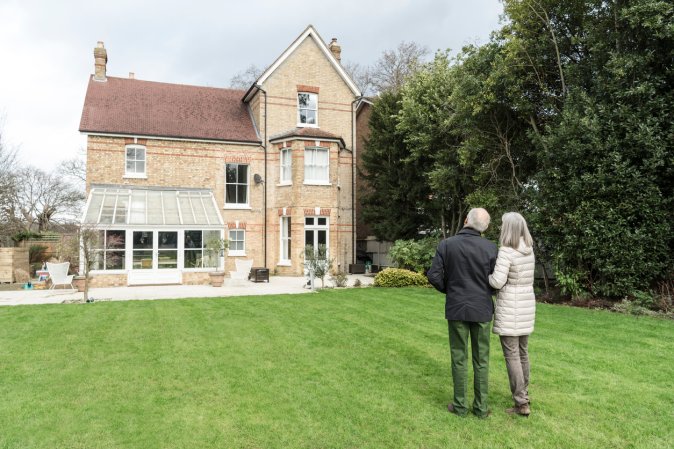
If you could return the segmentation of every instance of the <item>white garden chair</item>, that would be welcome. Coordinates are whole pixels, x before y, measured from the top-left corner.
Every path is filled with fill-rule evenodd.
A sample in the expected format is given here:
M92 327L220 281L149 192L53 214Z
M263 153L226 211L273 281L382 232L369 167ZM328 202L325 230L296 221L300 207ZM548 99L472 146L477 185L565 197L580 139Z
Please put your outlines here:
M244 281L248 279L253 264L253 260L242 260L236 259L235 261L236 271L230 271L230 278L238 284L240 281Z
M69 268L70 262L60 263L53 263L47 262L47 270L52 283L50 289L54 289L56 285L70 285L70 289L74 289L72 282L74 275L68 275Z

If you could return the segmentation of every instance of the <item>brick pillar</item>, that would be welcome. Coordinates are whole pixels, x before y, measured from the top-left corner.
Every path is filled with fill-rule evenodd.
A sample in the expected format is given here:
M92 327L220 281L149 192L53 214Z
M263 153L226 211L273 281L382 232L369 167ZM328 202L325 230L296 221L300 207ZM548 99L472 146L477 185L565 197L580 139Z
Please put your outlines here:
M107 56L107 52L102 41L98 41L97 45L94 49L95 65L95 69L94 80L99 81L106 81L106 65L108 60Z

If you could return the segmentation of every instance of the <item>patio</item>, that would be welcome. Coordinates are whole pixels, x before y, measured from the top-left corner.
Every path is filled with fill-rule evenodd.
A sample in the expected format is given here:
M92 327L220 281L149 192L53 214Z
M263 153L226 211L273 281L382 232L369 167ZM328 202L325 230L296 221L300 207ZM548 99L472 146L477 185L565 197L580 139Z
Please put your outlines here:
M89 289L89 298L95 301L112 301L195 298L241 296L310 293L309 289L305 288L306 278L300 277L272 276L269 282L232 282L230 278L225 278L225 284L221 287L213 287L209 285L164 285L93 288ZM0 291L0 306L42 304L56 304L83 299L83 294L69 289L59 289L57 290L36 290ZM372 284L374 278L362 275L348 275L347 286L352 287L357 278L363 287ZM327 277L325 281L326 286L333 286ZM315 287L320 288L321 282L317 278Z

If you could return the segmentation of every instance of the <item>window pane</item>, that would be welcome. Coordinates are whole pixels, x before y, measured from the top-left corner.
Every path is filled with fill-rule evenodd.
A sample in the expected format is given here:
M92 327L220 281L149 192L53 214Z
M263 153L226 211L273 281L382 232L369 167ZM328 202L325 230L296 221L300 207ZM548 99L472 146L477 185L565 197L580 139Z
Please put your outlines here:
M136 169L135 173L139 173L140 174L145 173L145 162L143 161L137 161L136 164Z
M111 249L125 249L125 242L126 232L122 230L111 230L106 232L107 233L106 244L106 248Z
M212 230L208 231L204 231L203 234L203 238L204 246L206 245L208 241L215 239L220 239L221 235L220 231L217 231Z
M305 220L305 225L313 225L314 223L314 218L312 217L306 217Z
M144 231L133 231L133 249L150 249L154 246L152 244L153 238L153 233Z
M202 258L202 250L184 250L184 268L201 268L203 263Z
M309 105L310 101L310 95L305 93L299 93L298 95L298 99L299 105L301 108L305 108Z
M126 172L129 173L135 173L135 162L131 160L127 160L126 163Z
M312 230L305 230L305 245L308 246L314 246L314 231Z
M305 119L300 123L312 124L316 124L316 111L309 110L305 110Z
M135 152L137 161L145 161L145 149L143 148L136 148Z
M238 187L237 196L237 201L235 201L239 204L246 204L247 202L247 186L243 185L239 185Z
M324 227L327 223L327 218L323 217L320 217L316 220L318 221L318 225L323 225Z
M319 230L317 231L318 235L318 245L327 245L327 231L323 230Z
M126 156L127 160L135 160L135 149L132 147L126 149ZM128 165L127 166L128 168Z
M118 196L117 205L115 213L114 222L116 224L125 224L127 220L128 204L128 196L124 195Z
M106 258L105 262L107 270L111 270L124 269L125 267L125 251L106 251Z
M163 211L162 192L158 191L148 191L147 196L147 216L148 224L154 225L157 224L164 224Z
M173 249L177 248L177 232L158 232L158 248L163 249Z
M142 191L133 191L131 198L131 205L130 224L145 224L146 192Z
M243 184L247 184L248 182L248 165L239 165L238 168L238 183Z
M87 213L85 221L88 223L97 223L100 211L101 206L103 201L104 195L99 193L93 193L92 196Z
M133 269L152 269L152 251L141 250L143 251L133 251L133 264L132 262Z
M202 231L189 230L185 232L185 237L184 246L186 248L203 248L202 241Z
M236 185L228 184L226 188L226 203L236 203Z
M307 123L307 110L302 109L301 111L300 109L300 123Z
M104 251L96 251L94 255L94 261L92 269L95 270L103 270L104 268L103 259L104 261Z
M226 180L227 184L236 182L237 176L237 168L236 170L237 165L235 164L227 164L226 167Z
M158 250L158 269L172 269L177 268L177 250Z

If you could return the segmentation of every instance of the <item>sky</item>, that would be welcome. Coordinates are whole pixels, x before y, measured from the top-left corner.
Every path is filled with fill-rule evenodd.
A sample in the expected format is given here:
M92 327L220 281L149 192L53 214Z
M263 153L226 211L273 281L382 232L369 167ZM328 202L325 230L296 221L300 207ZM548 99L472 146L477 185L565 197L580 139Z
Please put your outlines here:
M87 138L78 131L89 76L94 70L93 49L98 41L104 41L108 54L107 74L124 78L133 71L137 79L215 87L228 87L232 77L252 64L265 69L311 24L326 42L336 37L342 48L342 60L366 66L374 63L384 51L395 49L401 41L420 43L431 51L449 49L455 52L467 44L487 42L490 33L498 28L502 6L499 0L330 0L299 1L295 0L193 0L186 2L143 0L83 1L61 0L0 0L0 128L5 144L17 149L22 163L51 171L62 160L83 156Z

